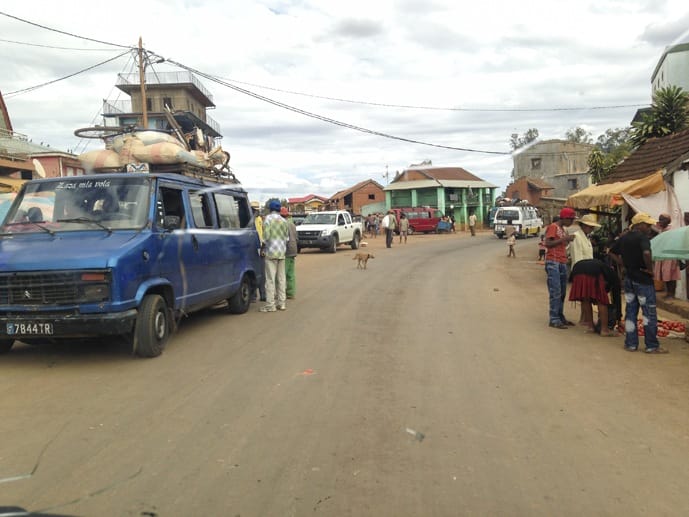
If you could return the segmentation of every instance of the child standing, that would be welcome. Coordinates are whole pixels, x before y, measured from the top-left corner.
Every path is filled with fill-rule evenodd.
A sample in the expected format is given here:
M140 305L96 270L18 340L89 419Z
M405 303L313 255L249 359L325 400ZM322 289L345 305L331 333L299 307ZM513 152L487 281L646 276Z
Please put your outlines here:
M516 258L514 247L516 243L516 232L514 232L507 238L508 250L508 255L506 256Z
M538 261L540 262L544 262L545 260L546 252L545 239L545 235L541 235L539 245L539 250Z

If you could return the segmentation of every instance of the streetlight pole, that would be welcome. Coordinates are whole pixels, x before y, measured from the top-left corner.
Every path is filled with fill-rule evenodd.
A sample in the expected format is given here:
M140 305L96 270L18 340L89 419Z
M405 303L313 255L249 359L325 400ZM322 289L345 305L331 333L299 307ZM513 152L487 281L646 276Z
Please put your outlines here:
M140 89L142 108L142 123L143 129L148 129L147 98L146 100L145 78L145 69L143 59L143 52L142 39L140 36L138 44L138 52L140 84Z

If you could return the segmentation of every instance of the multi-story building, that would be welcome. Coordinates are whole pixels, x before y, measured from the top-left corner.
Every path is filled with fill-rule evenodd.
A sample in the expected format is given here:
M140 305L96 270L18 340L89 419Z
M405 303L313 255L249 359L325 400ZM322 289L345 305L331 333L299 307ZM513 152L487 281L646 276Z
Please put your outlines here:
M514 181L524 177L541 179L554 188L549 196L565 199L572 194L590 185L587 160L590 153L594 146L590 144L578 143L566 140L551 140L541 141L518 150L513 155L513 163L514 167L512 175Z
M207 110L215 108L213 96L191 72L158 72L160 73L145 73L145 105L148 119L147 129L170 130L170 116L167 112L166 107L171 111L175 122L179 125L183 133L194 136L195 128L200 129L206 137L214 141L222 137L219 124L207 114ZM103 114L105 126L130 126L143 127L142 117L144 104L141 92L139 74L119 74L116 85L118 89L130 96L130 100L103 100ZM211 147L216 142L211 142Z
M689 43L681 43L666 48L661 57L652 75L651 81L652 87L652 93L661 88L669 86L676 86L680 87L685 91L689 91Z
M384 203L385 199L385 195L382 185L372 179L368 179L357 184L347 189L338 192L334 194L329 198L328 203L331 209L343 210L347 210L356 215L361 215L363 206L375 204Z

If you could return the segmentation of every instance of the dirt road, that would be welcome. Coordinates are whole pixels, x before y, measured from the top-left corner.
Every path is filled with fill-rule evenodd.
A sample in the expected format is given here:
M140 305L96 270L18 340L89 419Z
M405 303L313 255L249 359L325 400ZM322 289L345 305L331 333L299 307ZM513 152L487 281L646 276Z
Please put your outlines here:
M463 235L411 236L408 244L385 249L381 238L369 241L374 257L366 271L356 270L352 251L342 248L335 255L308 250L297 257L298 292L285 313L259 313L255 305L242 317L212 311L187 318L161 358L134 360L124 350L95 344L39 348L18 345L0 361L0 504L73 515L354 516L557 515L683 515L689 507L685 478L689 458L689 354L685 341L663 341L672 352L665 357L623 352L621 339L597 339L578 329L558 330L547 327L547 299L542 267L536 264L536 240L518 241L516 259L506 259L507 245L486 233L473 238ZM577 310L568 304L565 311L574 319Z

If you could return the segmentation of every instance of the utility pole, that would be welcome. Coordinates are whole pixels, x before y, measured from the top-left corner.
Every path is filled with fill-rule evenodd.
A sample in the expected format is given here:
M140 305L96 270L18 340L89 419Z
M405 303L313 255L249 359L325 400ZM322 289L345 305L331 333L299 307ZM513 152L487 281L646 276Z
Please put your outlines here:
M147 99L146 99L145 76L144 55L143 51L142 40L141 36L139 39L138 52L140 84L140 88L142 108L142 123L143 129L148 129Z

